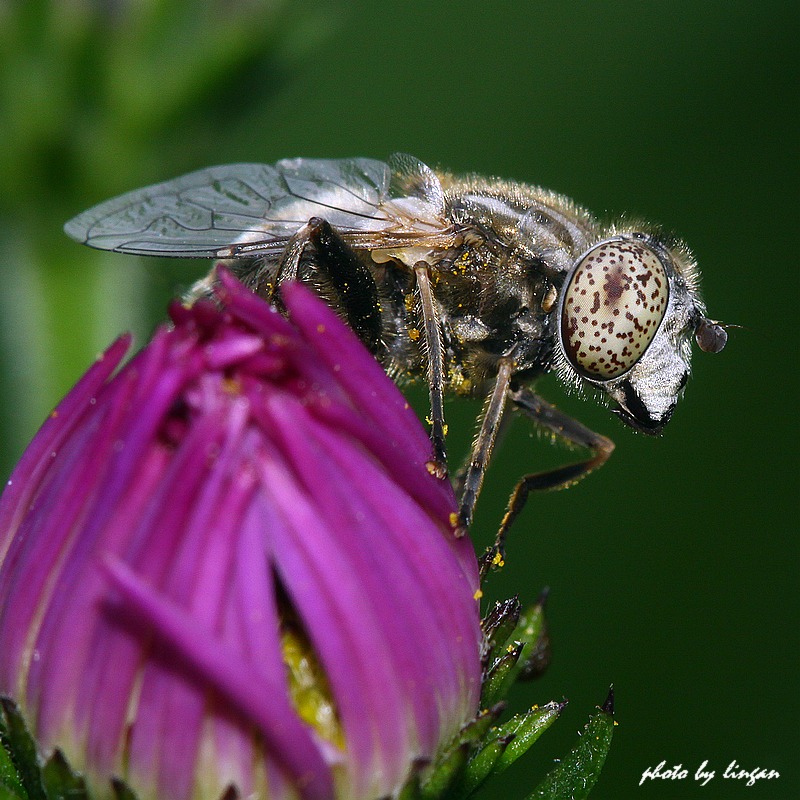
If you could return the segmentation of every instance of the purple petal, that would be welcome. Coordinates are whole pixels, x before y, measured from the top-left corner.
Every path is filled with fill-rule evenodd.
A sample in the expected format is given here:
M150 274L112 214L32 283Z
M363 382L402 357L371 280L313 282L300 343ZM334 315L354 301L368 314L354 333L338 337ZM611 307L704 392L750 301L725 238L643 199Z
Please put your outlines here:
M281 687L265 684L263 676L251 671L247 665L239 663L235 652L229 652L214 639L213 631L202 629L195 618L187 614L179 607L169 603L143 583L120 561L109 561L106 566L115 586L124 596L129 608L134 609L154 628L165 643L224 695L237 712L254 723L292 776L304 800L321 800L332 797L332 785L330 771L321 758L319 749L289 704L280 702ZM254 686L261 686L261 692L252 691Z
M0 562L1 564L21 516L28 508L30 495L38 485L40 479L63 441L71 432L76 422L94 400L94 396L118 365L130 346L131 336L125 335L120 337L100 356L46 420L15 468L0 499Z

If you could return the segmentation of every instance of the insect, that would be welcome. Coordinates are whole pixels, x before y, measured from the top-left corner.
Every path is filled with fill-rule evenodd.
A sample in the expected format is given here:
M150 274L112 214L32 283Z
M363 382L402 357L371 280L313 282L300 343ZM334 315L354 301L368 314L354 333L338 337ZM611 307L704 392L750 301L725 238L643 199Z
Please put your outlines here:
M502 538L531 491L569 485L606 461L615 445L541 399L531 388L540 375L554 370L569 389L585 390L608 402L616 415L638 431L656 435L670 418L689 376L692 336L705 352L720 352L728 338L724 326L706 317L695 261L685 244L653 226L620 222L606 226L568 198L542 188L509 181L435 171L413 157L400 154L385 162L369 159L286 159L273 165L241 164L213 167L111 199L77 216L64 227L69 236L92 247L130 254L230 260L235 273L258 293L279 305L281 283L298 279L313 286L343 317L394 379L426 378L430 393L432 455L430 471L446 475L444 392L485 396L486 402L469 460L461 473L461 522L468 527L507 406L515 407L549 432L590 452L586 460L521 478L512 495L493 554L502 553ZM191 290L194 298L211 292L213 272Z

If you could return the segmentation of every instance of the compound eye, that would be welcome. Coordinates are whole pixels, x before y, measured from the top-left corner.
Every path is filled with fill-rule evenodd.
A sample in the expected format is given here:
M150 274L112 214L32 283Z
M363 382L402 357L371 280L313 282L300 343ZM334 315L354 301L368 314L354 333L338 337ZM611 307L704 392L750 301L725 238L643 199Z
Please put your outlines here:
M666 311L669 293L668 279L663 264L654 251L638 241L612 241L602 242L582 256L573 269L565 288L561 314L561 338L566 356L575 369L582 375L593 380L606 381L620 376L633 367L642 356L653 339Z

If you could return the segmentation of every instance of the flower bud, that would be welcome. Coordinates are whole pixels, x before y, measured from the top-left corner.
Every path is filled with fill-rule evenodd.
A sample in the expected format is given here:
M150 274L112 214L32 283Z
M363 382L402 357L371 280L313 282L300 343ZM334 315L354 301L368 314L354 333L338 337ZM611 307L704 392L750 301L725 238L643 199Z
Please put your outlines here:
M346 326L322 302L301 286L286 286L283 298L288 320L221 271L217 302L171 307L173 326L160 328L146 347L118 370L129 341L122 337L94 364L47 420L24 455L0 499L0 692L16 700L45 752L60 747L102 797L113 775L123 779L145 800L216 799L231 785L244 797L370 800L398 792L420 760L427 761L477 712L481 671L476 558L468 539L453 536L456 503L450 484L429 475L430 441L402 396Z

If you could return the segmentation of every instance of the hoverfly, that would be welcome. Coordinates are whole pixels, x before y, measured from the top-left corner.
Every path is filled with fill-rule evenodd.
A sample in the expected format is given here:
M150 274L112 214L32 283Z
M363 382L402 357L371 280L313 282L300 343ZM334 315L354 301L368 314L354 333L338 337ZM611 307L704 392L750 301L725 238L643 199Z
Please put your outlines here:
M129 254L230 260L237 275L256 292L279 304L279 288L285 280L300 280L313 286L339 313L395 379L425 377L430 391L432 453L431 470L446 476L443 392L487 397L477 436L462 476L461 522L468 527L507 405L514 406L551 433L592 453L588 459L545 473L524 476L513 492L494 555L501 551L502 535L521 509L530 490L567 486L607 460L614 444L542 400L531 388L540 375L554 370L568 388L590 390L611 404L613 412L634 429L656 435L670 418L689 376L692 335L704 352L720 352L727 339L724 327L706 317L696 264L686 245L654 227L621 222L604 226L570 199L539 187L473 175L461 177L434 170L409 155L394 155L386 162L369 159L286 159L273 165L241 164L213 167L111 199L77 216L64 227L69 236L92 247ZM214 272L191 290L194 298L210 293Z

